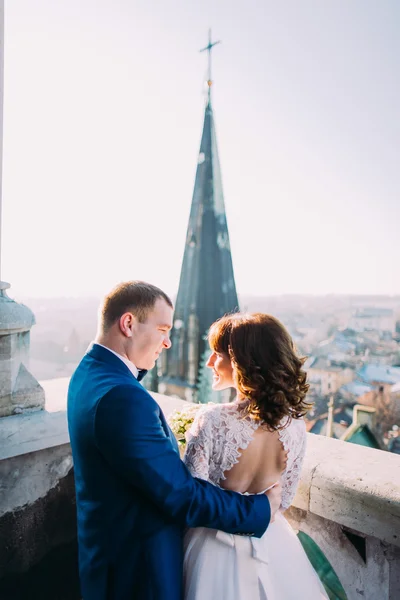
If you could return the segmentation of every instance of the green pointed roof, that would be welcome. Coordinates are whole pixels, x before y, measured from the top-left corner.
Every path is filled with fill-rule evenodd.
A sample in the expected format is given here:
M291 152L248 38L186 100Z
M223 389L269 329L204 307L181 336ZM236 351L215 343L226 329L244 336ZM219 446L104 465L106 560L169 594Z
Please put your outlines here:
M204 123L197 167L195 182L175 311L175 321L171 337L172 347L168 352L166 358L167 366L163 379L173 381L181 385L197 386L199 364L206 347L205 336L211 324L224 314L238 309L238 300L235 283L223 193L220 167L212 105L209 97L205 108Z

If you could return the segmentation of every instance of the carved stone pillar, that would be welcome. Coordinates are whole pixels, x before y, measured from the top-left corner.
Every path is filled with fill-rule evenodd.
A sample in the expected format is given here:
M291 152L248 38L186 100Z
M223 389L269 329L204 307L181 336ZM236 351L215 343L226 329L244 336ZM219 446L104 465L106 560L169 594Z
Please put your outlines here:
M45 401L44 390L29 371L30 328L35 324L35 318L32 312L27 306L18 303L8 297L6 290L10 287L8 283L0 282L0 418L23 412L28 409L43 408Z

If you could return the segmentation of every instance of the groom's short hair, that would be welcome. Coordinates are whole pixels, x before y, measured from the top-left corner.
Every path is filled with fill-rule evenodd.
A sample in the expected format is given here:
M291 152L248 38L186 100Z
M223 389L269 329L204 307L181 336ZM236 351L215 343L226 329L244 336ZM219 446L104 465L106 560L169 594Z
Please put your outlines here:
M151 284L141 281L127 281L119 284L110 291L105 297L100 308L100 324L103 331L107 331L124 313L130 312L141 322L145 322L149 313L153 308L157 299L163 299L173 309L173 304L169 297L159 288Z

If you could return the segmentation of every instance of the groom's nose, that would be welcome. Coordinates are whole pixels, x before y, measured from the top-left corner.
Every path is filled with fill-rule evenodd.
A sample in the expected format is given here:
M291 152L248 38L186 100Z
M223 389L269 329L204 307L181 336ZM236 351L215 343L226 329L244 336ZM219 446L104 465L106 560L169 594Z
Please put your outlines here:
M169 336L165 336L163 345L164 345L165 348L168 349L170 348L172 344L170 339Z

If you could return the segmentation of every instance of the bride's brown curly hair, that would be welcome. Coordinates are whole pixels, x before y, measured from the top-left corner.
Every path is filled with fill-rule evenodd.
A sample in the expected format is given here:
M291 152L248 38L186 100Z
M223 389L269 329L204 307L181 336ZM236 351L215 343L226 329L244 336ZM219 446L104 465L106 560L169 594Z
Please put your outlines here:
M260 313L247 314L235 313L221 318L212 325L209 331L208 338L212 350L229 356L233 367L235 384L241 396L249 400L243 404L243 409L256 420L263 422L267 429L274 431L286 425L284 417L297 419L303 417L312 406L304 400L309 389L306 372L302 368L307 357L298 357L292 338L280 321L271 315Z

